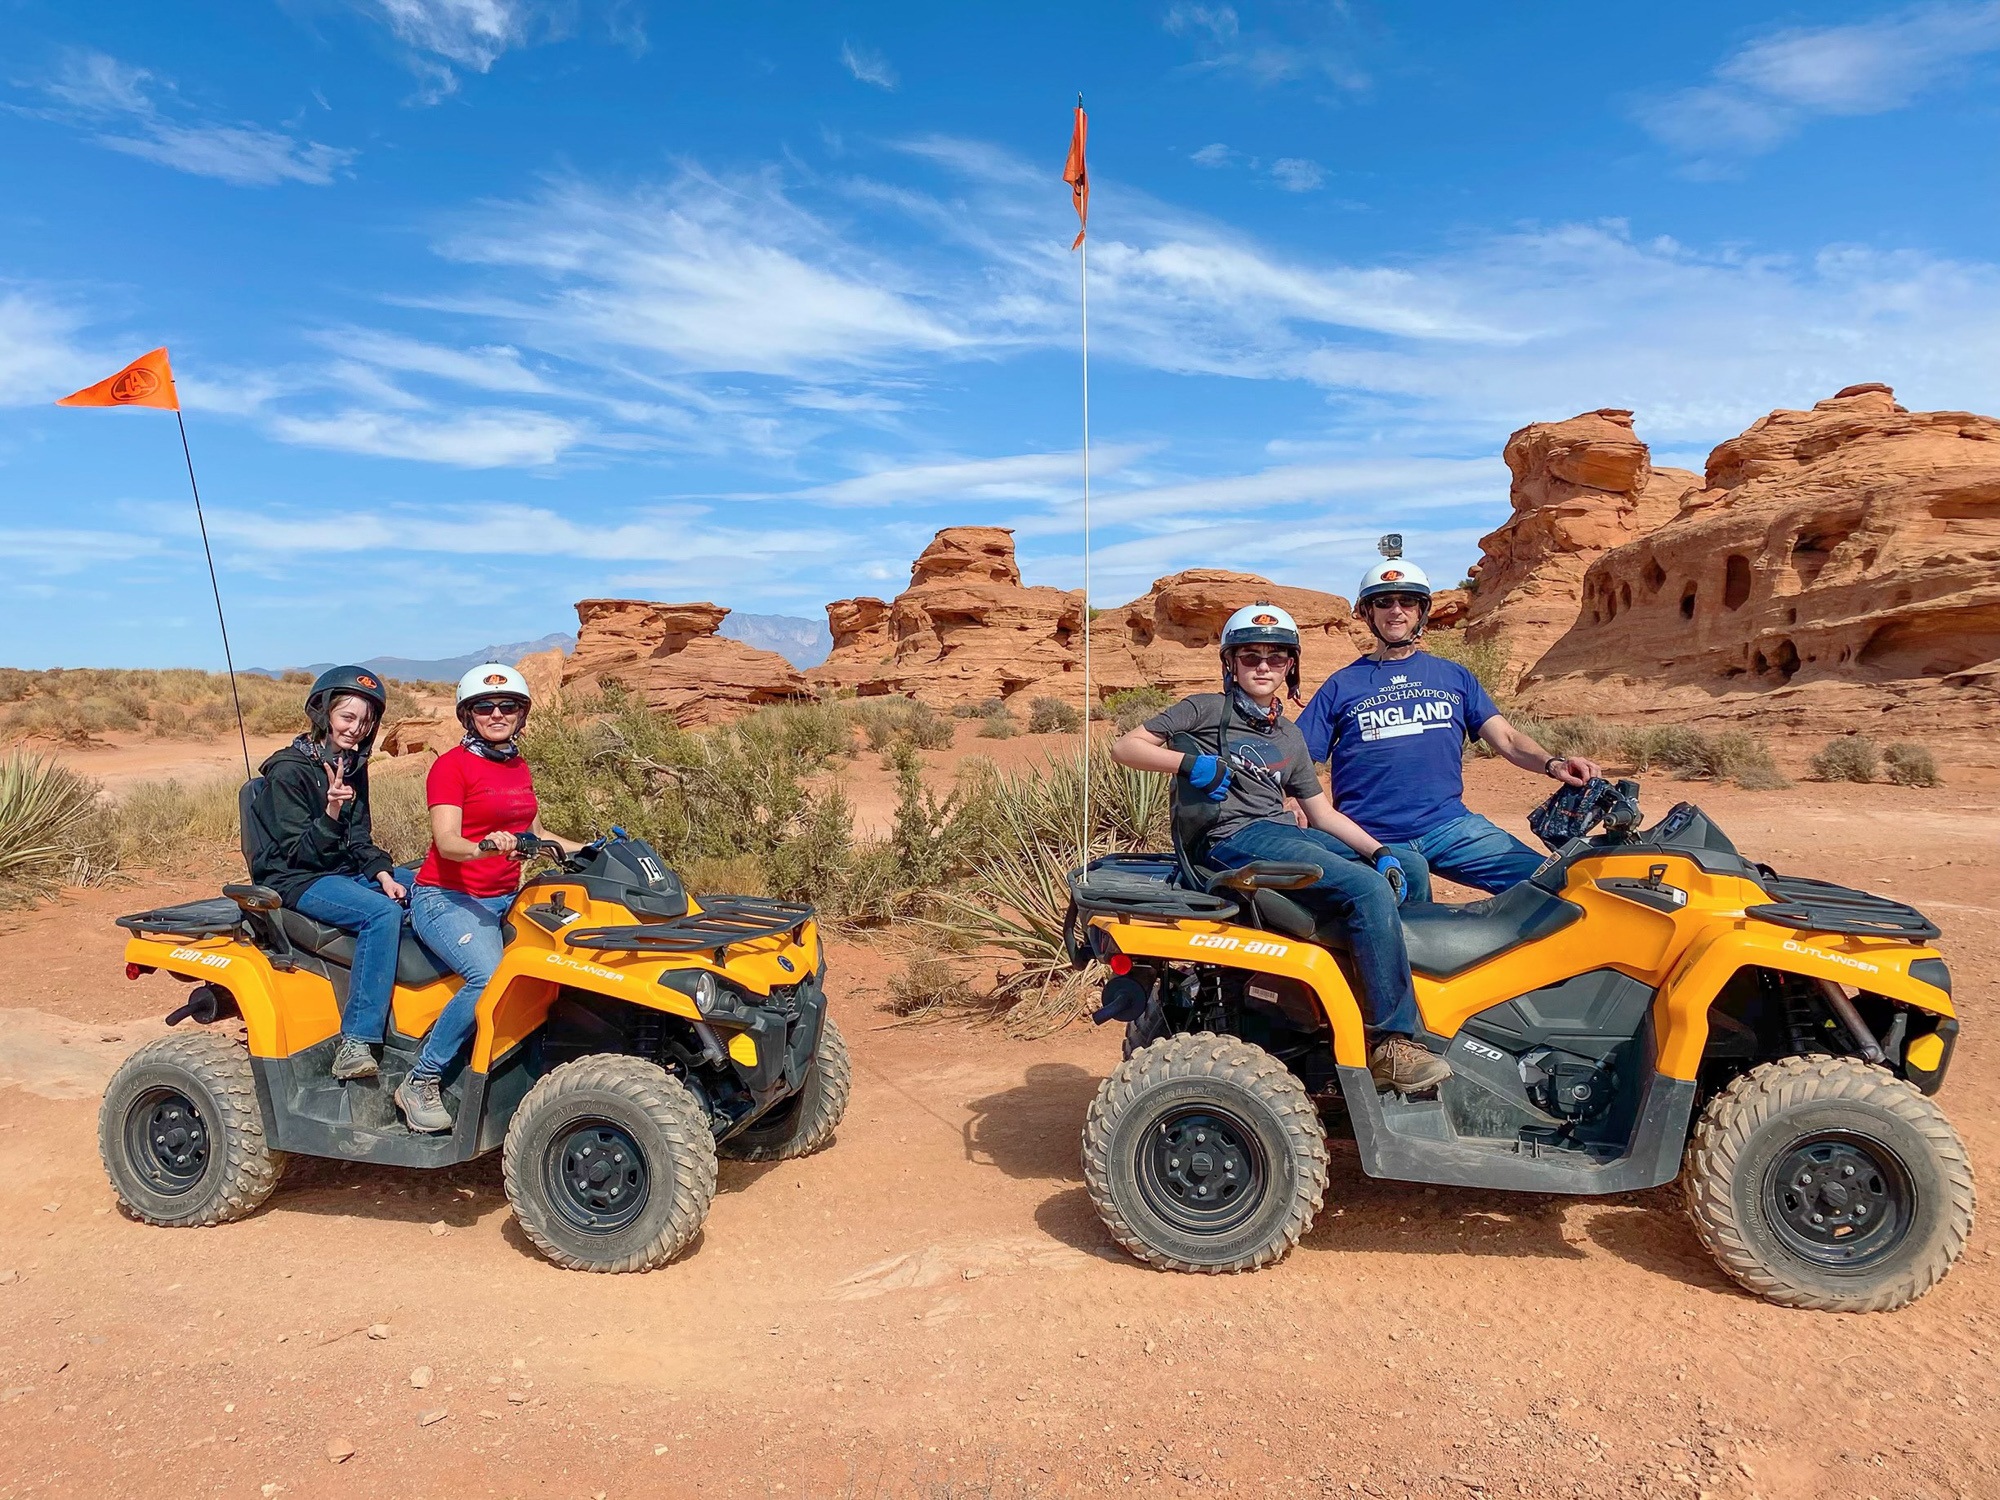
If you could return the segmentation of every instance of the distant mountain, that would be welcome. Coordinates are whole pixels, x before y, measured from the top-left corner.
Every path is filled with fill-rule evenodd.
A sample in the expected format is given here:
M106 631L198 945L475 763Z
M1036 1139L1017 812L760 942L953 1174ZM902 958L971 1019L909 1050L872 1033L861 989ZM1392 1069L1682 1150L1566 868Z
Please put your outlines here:
M516 664L524 656L552 649L573 650L576 636L566 633L553 633L534 641L489 646L464 655L438 659L417 659L383 656L367 659L358 664L392 680L453 682L473 666L495 661L510 665ZM270 677L282 676L283 670L301 670L316 675L335 663L318 663L306 667L280 670L257 668L248 669L252 674Z
M777 615L750 614L731 611L719 628L719 634L780 655L797 668L804 669L824 663L832 648L832 639L826 620Z

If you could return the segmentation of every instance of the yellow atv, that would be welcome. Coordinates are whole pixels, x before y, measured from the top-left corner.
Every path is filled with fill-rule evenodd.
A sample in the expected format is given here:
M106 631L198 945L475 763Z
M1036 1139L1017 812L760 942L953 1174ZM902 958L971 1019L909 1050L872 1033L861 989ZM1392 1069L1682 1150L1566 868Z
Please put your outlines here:
M1608 1194L1657 1187L1679 1175L1696 1232L1726 1273L1750 1291L1784 1305L1844 1311L1893 1310L1921 1296L1949 1270L1971 1233L1975 1186L1963 1143L1934 1102L1959 1031L1936 925L1903 903L1753 864L1695 805L1683 803L1642 831L1634 783L1595 784L1569 798L1570 826L1533 879L1479 903L1404 907L1403 924L1427 1041L1454 1070L1431 1098L1377 1093L1349 962L1340 939L1284 893L1319 878L1316 866L1259 863L1224 873L1195 864L1178 805L1174 854L1105 857L1072 874L1071 958L1109 967L1100 1018L1127 1021L1126 1059L1099 1088L1082 1141L1087 1189L1117 1243L1150 1265L1187 1272L1246 1271L1279 1260L1310 1226L1323 1201L1329 1164L1322 1116L1354 1138L1361 1169L1373 1178L1541 1193Z
M100 1153L122 1205L138 1219L164 1226L212 1225L248 1216L274 1191L289 1153L412 1167L445 1167L502 1147L506 1194L527 1235L552 1262L574 1270L639 1271L668 1262L701 1230L715 1186L718 1154L759 1161L795 1158L825 1145L844 1112L851 1078L843 1040L825 1010L824 957L811 906L761 898L713 895L694 902L649 845L618 830L527 880L507 915L505 958L481 999L470 1057L443 1090L456 1122L450 1134L410 1133L390 1099L459 981L405 930L380 1077L343 1082L330 1076L354 939L285 907L267 887L232 885L218 898L124 916L128 979L160 970L194 986L167 1022L196 1021L203 1029L149 1043L126 1061L109 1084L100 1114Z

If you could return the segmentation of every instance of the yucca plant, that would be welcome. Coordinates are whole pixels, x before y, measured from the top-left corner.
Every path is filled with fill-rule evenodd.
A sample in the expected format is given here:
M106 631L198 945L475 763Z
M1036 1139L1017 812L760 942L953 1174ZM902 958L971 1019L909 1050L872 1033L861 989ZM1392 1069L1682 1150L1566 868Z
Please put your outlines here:
M60 884L98 884L116 869L115 848L100 803L98 786L49 757L30 757L16 751L0 761L0 901L19 902L44 895Z
M994 999L1005 1006L1005 1025L1014 1034L1031 1037L1050 1033L1075 1018L1083 998L1101 978L1094 965L1083 973L1072 969L1061 930L1069 902L1066 874L1096 854L1161 847L1166 841L1171 785L1168 778L1115 765L1105 747L1093 746L1090 757L1091 829L1087 856L1082 834L1084 770L1081 756L1049 756L1040 768L1015 774L996 773L984 793L981 812L988 822L982 852L967 883L942 895L947 914L936 923L962 944L1003 951L1019 966L995 987Z

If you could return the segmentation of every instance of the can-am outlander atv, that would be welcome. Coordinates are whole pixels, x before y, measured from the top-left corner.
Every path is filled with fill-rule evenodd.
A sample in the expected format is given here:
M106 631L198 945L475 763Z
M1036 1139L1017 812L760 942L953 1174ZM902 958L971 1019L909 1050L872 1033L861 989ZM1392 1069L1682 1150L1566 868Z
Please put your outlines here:
M587 1271L644 1271L674 1258L700 1231L715 1187L718 1154L767 1161L805 1155L828 1142L846 1107L850 1075L843 1039L825 1012L824 955L810 905L719 895L692 900L649 844L617 830L525 881L505 920L505 957L480 1000L470 1059L444 1082L456 1123L448 1134L411 1133L391 1101L430 1027L461 982L405 929L379 1077L342 1081L330 1076L355 940L282 905L276 892L257 885L225 885L223 896L123 917L128 979L161 970L194 986L168 1020L202 1025L141 1047L112 1078L100 1111L100 1152L123 1207L149 1224L212 1225L251 1214L274 1190L289 1153L412 1167L445 1167L502 1147L505 1191L528 1237L555 1264ZM561 852L524 833L522 854ZM241 793L246 813L258 783Z
M1642 830L1634 782L1559 791L1533 820L1554 852L1532 879L1486 901L1404 907L1402 918L1427 1043L1448 1058L1454 1073L1430 1098L1379 1093L1368 1068L1362 1014L1341 936L1283 893L1319 878L1318 867L1264 862L1220 872L1197 862L1198 810L1176 803L1174 853L1104 857L1070 875L1072 960L1109 967L1100 1018L1127 1021L1126 1056L1091 1104L1083 1139L1087 1189L1118 1244L1157 1268L1206 1272L1251 1270L1281 1258L1309 1227L1324 1198L1328 1161L1323 1118L1354 1137L1362 1170L1377 1178L1540 1193L1602 1194L1652 1188L1679 1176L1697 1233L1725 1271L1748 1290L1785 1305L1845 1311L1892 1310L1920 1297L1950 1269L1972 1229L1975 1184L1963 1144L1935 1103L1959 1031L1936 925L1906 904L1752 863L1699 808L1683 802Z

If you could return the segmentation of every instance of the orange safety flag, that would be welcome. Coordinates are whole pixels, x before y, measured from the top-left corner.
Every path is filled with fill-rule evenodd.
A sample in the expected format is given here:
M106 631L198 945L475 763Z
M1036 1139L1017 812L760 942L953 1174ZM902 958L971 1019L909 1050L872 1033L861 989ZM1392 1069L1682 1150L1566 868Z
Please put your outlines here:
M1080 103L1075 111L1073 133L1062 179L1071 185L1074 205L1079 218L1079 232L1071 247L1073 251L1082 245L1085 237L1089 198L1089 188L1085 159L1087 128L1087 117Z
M164 409L180 410L166 347L161 347L141 356L116 374L59 400L57 405L83 407L141 406Z

